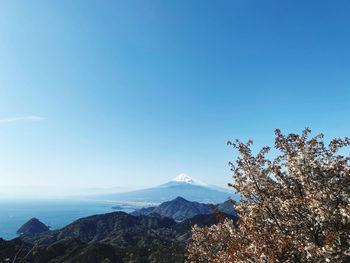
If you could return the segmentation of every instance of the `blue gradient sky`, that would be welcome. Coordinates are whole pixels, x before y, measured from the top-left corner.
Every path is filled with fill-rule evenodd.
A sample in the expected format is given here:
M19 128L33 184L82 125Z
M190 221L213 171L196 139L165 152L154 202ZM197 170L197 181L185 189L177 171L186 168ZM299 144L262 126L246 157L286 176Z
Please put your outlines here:
M307 125L316 133L324 132L327 138L349 136L350 126L350 1L249 1L245 0L225 1L24 1L2 1L0 5L0 176L3 190L19 187L32 191L41 187L112 187L116 186L143 187L164 183L182 172L203 181L223 186L232 179L227 162L234 159L235 153L225 144L230 138L253 139L257 147L273 144L275 127L286 133L299 132Z

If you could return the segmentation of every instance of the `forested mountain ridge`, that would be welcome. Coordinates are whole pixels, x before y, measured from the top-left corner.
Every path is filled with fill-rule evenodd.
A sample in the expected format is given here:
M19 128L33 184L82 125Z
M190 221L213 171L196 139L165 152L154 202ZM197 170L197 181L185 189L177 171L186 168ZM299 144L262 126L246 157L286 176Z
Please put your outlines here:
M60 229L49 231L39 234L24 234L13 240L7 241L0 239L0 262L45 263L51 262L80 263L135 262L184 262L185 258L186 245L191 239L191 228L194 223L200 226L209 226L218 222L215 214L205 214L196 216L178 223L174 219L154 214L134 216L123 212L114 212L112 213L91 216L79 219ZM236 216L224 215L235 220Z
M178 197L170 201L165 202L156 207L141 208L131 213L133 215L145 215L153 213L157 213L163 216L170 217L177 221L182 221L186 219L191 218L199 214L210 214L215 212L211 205L202 203L189 201L181 197ZM236 215L233 204L229 201L224 201L226 202L215 205L216 208L220 211L227 214Z

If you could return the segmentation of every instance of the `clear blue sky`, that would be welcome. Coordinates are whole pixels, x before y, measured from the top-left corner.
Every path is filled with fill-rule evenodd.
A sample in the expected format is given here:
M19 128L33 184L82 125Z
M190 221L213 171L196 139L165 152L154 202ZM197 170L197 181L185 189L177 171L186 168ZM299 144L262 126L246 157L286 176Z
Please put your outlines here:
M284 133L299 132L305 127L310 127L315 133L324 132L327 138L350 136L350 1L342 1L263 1L259 0L199 1L9 1L0 3L0 176L3 189L19 186L35 190L37 186L74 187L110 187L114 186L141 187L162 184L182 172L205 182L223 186L232 179L227 162L235 159L235 153L225 144L230 138L253 139L257 147L273 144L273 129L280 128Z

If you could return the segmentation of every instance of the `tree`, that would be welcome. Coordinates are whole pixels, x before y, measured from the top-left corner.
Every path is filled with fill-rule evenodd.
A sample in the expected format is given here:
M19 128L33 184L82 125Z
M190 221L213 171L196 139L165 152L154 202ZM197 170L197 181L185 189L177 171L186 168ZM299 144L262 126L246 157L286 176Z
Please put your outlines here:
M236 227L231 220L222 220L219 224L203 228L196 226L192 228L192 236L193 242L188 245L188 262L350 262L350 157L345 157L339 154L339 149L349 145L350 138L334 139L326 147L322 134L310 139L310 129L305 129L301 135L293 134L286 136L282 135L280 130L276 130L275 147L280 154L271 161L267 157L270 147L264 147L257 155L253 155L251 150L252 140L244 144L238 140L227 143L237 149L240 155L235 164L230 163L233 172L234 184L228 184L241 194L242 200L235 204L235 208L240 217Z

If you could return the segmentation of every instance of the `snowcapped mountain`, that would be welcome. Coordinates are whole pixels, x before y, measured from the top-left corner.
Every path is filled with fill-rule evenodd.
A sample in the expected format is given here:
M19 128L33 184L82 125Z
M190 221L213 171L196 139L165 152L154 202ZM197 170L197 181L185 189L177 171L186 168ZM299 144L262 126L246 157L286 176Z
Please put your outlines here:
M148 203L159 204L163 202L168 201L180 196L190 201L194 201L204 203L220 203L225 201L230 197L234 200L239 200L239 196L235 195L233 190L230 191L220 187L208 185L185 174L180 174L179 176L164 184L155 187L128 192L111 194L100 196L98 196L98 199L112 201L118 203Z
M186 183L196 185L204 186L208 186L208 185L198 180L194 179L190 177L186 174L183 173L179 175L169 182L175 182Z

